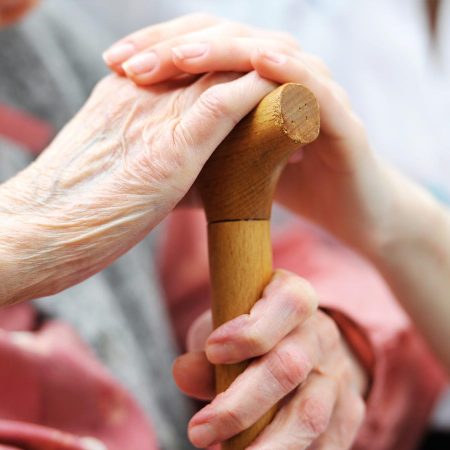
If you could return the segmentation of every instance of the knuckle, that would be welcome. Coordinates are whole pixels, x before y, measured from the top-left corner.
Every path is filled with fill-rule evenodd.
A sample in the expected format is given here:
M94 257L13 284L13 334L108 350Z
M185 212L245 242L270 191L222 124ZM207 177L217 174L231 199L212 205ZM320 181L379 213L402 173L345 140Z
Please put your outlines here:
M297 349L291 348L279 348L274 350L272 357L269 361L268 366L269 373L274 382L283 394L287 394L297 387L307 376L312 365L306 355L299 353Z
M315 436L322 434L327 429L330 418L330 413L329 406L325 401L320 398L311 396L306 398L301 402L298 414L303 425L309 432Z
M200 104L200 109L204 115L215 120L222 120L226 118L234 127L239 121L241 117L237 117L223 93L222 85L218 84L208 88L202 95L199 100Z
M309 317L314 312L318 305L318 299L315 291L311 284L306 280L295 275L287 273L284 273L280 290L280 294L283 298L287 308L291 309L297 316L302 318Z
M226 102L220 93L216 86L208 88L200 98L200 102L203 110L207 114L212 117L217 119L221 118L230 114L229 108Z
M230 431L234 434L245 429L251 425L244 414L243 414L236 408L232 406L228 405L224 405L221 409L217 411L217 415L219 422L223 424L223 429Z
M177 151L175 150L180 148L184 149L193 147L195 144L195 140L190 129L186 127L183 121L177 120L171 129L170 138L171 144L175 154L178 158L174 162L181 166L185 163L185 152Z
M247 349L250 355L255 356L263 355L268 352L271 348L270 343L263 331L258 327L257 322L247 331L244 337L244 341L243 344Z

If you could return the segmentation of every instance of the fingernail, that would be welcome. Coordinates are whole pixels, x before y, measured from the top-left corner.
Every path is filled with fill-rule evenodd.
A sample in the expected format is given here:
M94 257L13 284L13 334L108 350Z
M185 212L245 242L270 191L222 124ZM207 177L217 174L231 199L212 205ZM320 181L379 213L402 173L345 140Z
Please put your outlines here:
M279 64L285 63L287 59L285 55L270 50L262 49L260 47L259 51L265 58L274 63Z
M172 51L177 58L182 59L194 58L199 57L205 54L209 47L207 44L185 44L172 48Z
M208 424L200 424L189 429L189 435L190 439L194 445L204 448L214 443L216 439L216 434L212 426Z
M135 56L123 64L123 68L127 74L136 75L140 75L147 74L153 71L156 67L158 63L158 59L157 55L153 52L145 52L147 53L142 53Z
M104 52L102 56L104 60L107 64L114 65L120 64L124 61L132 56L136 51L135 46L130 43L121 43L114 45L109 49Z

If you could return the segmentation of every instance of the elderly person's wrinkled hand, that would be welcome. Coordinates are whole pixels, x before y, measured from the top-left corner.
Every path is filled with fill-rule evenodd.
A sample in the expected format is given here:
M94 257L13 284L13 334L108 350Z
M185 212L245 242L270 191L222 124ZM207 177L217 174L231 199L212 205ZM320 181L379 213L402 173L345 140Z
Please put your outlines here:
M2 304L53 294L82 280L102 269L144 237L185 196L207 159L238 121L256 105L261 98L273 89L273 84L252 73L243 76L229 74L214 74L174 81L143 89L126 79L113 75L100 82L83 108L33 164L0 187L0 212L2 228L0 238L2 284L0 294Z
M211 333L211 316L209 312L200 317L191 328L188 345L190 352L178 358L174 366L174 377L179 387L188 395L205 400L215 399L194 416L189 425L189 436L194 445L202 448L226 440L249 427L279 401L279 410L272 422L248 449L263 450L300 450L308 448L346 450L350 448L364 416L365 405L362 397L367 386L367 376L342 338L333 320L317 308L316 293L306 281L297 276L284 271L278 271L250 313L239 317L223 325ZM248 367L225 392L214 398L214 374L212 364L229 364L243 361L253 359Z

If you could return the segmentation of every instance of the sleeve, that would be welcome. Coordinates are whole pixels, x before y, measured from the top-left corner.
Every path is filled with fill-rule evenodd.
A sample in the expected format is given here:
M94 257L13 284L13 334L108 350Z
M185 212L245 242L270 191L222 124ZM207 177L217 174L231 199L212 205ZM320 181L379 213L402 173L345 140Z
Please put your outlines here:
M313 226L299 221L294 221L276 232L273 239L274 257L275 266L289 270L300 275L312 283L319 295L321 307L325 308L336 321L344 337L372 378L368 395L366 418L354 447L355 450L413 450L423 432L434 404L446 382L444 373L396 301L380 276L368 262ZM179 341L183 344L188 329L194 318L209 306L209 299L206 233L206 225L201 212L179 210L167 222L159 258L161 277L171 315Z

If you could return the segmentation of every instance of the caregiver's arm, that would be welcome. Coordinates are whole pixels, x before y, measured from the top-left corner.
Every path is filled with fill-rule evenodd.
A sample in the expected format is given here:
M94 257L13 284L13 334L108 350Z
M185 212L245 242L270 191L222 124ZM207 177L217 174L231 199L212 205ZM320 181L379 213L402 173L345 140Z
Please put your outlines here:
M365 249L365 253L369 256L388 282L391 288L446 367L450 371L450 315L450 214L448 210L418 188L404 191L405 197L398 206L395 229L390 233L379 236L379 242Z
M229 73L210 75L188 80L169 82L148 88L140 88L124 78L111 76L100 82L85 105L35 162L0 187L0 306L55 293L79 282L101 270L143 238L158 222L164 218L188 191L207 159L236 123L256 105L260 99L274 88L273 83L261 79L254 73L243 76Z
M184 73L197 74L212 71L238 70L243 71L255 70L262 76L278 83L299 82L309 87L317 96L321 109L321 134L315 142L304 148L299 162L287 166L281 178L277 196L282 204L326 228L335 235L367 256L377 265L398 298L450 370L450 349L441 344L450 340L450 214L421 188L405 178L378 158L369 145L363 125L352 110L346 93L331 78L326 66L315 57L299 51L284 35L274 37L269 33L207 17L186 16L180 19L148 28L125 38L105 53L105 59L112 69L126 74L137 83L148 85ZM129 54L112 60L120 45L128 44Z

